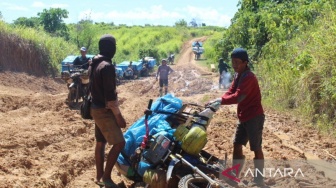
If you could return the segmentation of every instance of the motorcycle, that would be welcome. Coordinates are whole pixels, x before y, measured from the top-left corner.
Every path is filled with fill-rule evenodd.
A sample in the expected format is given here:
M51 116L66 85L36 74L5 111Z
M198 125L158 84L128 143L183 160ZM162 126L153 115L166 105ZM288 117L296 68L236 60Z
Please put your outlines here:
M145 116L141 118L130 127L124 134L126 145L118 158L116 166L119 172L129 179L137 183L141 182L154 187L177 187L182 188L191 187L198 187L202 188L209 187L223 187L218 177L225 167L225 162L203 150L207 141L206 129L215 111L219 108L220 104L216 103L210 104L205 107L194 104L182 104L181 100L172 96L170 93L158 99L152 106L152 101L149 102L148 108L145 112Z
M168 63L171 65L175 64L174 63L175 54L170 54L168 57Z
M77 107L81 98L83 100L87 92L89 83L89 79L88 70L83 69L82 66L84 65L76 66L70 66L72 67L71 69L69 64L68 66L68 71L64 72L62 72L62 78L67 82L67 86L69 91L68 93L67 102L70 107Z

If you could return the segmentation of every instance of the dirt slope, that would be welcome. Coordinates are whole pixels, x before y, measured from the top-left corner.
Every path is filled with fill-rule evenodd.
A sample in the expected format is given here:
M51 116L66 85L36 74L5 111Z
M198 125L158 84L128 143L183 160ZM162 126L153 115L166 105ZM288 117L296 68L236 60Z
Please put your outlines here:
M94 121L81 119L77 110L70 110L64 103L67 93L64 83L47 78L39 78L24 74L8 72L0 72L0 79L0 188L42 187L55 188L97 187L93 182L95 176L94 157ZM295 177L283 177L283 171L274 175L274 171L265 179L269 187L336 187L335 163L336 159L336 143L335 139L322 135L313 129L305 127L297 118L267 110L263 143L266 160L265 168L291 168L295 170L294 175L299 168L302 172ZM213 98L221 96L224 91L218 89L217 83L218 77L217 73L210 74L207 70L197 67L190 48L192 40L183 45L177 64L170 66L176 71L170 76L169 91L186 102L195 102L201 104ZM156 99L158 95L158 82L155 81L155 77L148 77L137 80L125 82L118 87L119 97L123 102L121 109L129 126L143 115L143 111L146 107L149 99ZM223 158L226 152L231 159L232 145L232 139L237 119L235 114L236 106L223 106L215 115L208 129L208 142L205 149L218 157ZM114 171L113 179L118 183L128 186L132 183ZM252 162L253 156L248 147L243 149L247 157L246 169L253 167ZM243 184L251 180L251 175L247 174L242 180ZM207 37L202 37L194 40L205 41Z

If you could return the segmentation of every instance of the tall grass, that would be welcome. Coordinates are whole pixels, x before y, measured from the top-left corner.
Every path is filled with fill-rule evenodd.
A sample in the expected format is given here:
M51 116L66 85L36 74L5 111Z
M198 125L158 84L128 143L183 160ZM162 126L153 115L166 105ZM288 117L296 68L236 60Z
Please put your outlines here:
M335 130L336 126L336 69L334 68L336 64L336 56L335 52L336 46L336 40L335 36L336 30L336 14L331 10L327 10L324 16L317 20L315 25L310 28L307 32L297 36L295 39L281 43L271 42L264 47L262 60L261 58L262 67L260 70L262 77L263 97L268 101L268 105L275 106L284 110L289 108L296 110L298 114L313 122L319 129L326 131Z
M146 27L140 26L114 26L99 24L91 24L90 29L94 34L88 54L99 54L98 42L100 37L104 34L111 34L115 36L117 43L117 51L113 61L119 63L123 61L138 60L146 55L151 55L158 59L167 58L170 53L178 54L181 47L184 42L194 37L198 37L206 35L213 35L222 29L215 27L189 28L158 26L150 26ZM13 27L3 22L0 22L0 36L10 44L14 44L20 42L19 47L15 45L11 46L14 51L9 56L0 58L0 65L6 65L6 59L15 59L16 64L12 67L6 67L12 69L23 71L27 71L34 74L55 75L59 73L61 61L68 55L80 55L76 41L76 25L72 24L68 25L70 29L70 38L69 42L65 41L61 38L51 37L41 29L37 28L36 29L21 27ZM6 50L5 42L2 42L2 50ZM154 54L142 54L150 51ZM16 40L10 37L7 36L15 36ZM20 47L21 46L27 46L24 48Z
M6 70L24 71L32 74L39 75L51 75L55 76L57 74L60 67L60 63L67 54L75 49L73 45L67 42L60 38L51 37L46 33L42 30L22 27L13 27L3 22L0 22L0 35L1 39L0 50L5 53L0 57L0 65Z
M143 26L124 26L104 27L100 25L95 25L96 35L92 44L90 52L94 54L99 53L98 48L98 42L101 35L106 34L112 34L116 38L117 44L117 51L113 61L119 63L126 60L136 60L140 59L140 50L149 48L157 51L157 59L167 58L170 53L174 53L177 54L181 48L182 44L186 41L194 37L198 37L206 35L210 35L218 32L211 28L181 28L177 27L157 26L141 27Z

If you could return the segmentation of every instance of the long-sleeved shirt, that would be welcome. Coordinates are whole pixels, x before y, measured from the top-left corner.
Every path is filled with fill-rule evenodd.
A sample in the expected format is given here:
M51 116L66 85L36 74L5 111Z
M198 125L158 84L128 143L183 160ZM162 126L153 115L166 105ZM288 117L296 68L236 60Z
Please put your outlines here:
M88 61L91 59L89 58L85 56L86 57L81 56L77 56L74 61L73 64L73 65L78 66L82 66L83 69L88 69L89 66Z
M260 115L264 113L261 102L261 94L258 82L256 77L249 69L241 74L237 74L231 86L227 92L222 96L222 100L221 104L238 104L237 109L237 115L240 122L245 122L253 118L258 115Z
M116 79L115 68L110 59L100 55L97 55L93 60L91 64L89 70L89 74L92 71L93 74L90 76L91 82L91 87L90 89L92 97L92 108L105 108L107 100L108 101L112 101L117 100L116 83Z

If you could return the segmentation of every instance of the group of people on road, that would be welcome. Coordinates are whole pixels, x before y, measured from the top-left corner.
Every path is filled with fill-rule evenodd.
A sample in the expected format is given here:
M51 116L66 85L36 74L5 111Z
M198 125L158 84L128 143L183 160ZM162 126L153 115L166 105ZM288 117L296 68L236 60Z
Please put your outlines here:
M90 63L88 69L91 76L91 84L90 91L92 98L91 114L95 123L95 132L96 144L95 151L96 173L96 184L110 188L118 187L111 178L111 173L118 157L125 145L125 140L121 129L126 128L126 122L122 114L119 106L115 71L115 67L112 63L112 59L116 52L116 40L111 34L106 34L101 37L99 41L99 54L94 57ZM248 55L246 50L242 48L236 48L231 53L231 64L235 74L234 78L230 87L221 97L210 101L208 103L218 102L223 105L237 104L237 116L239 121L236 128L233 146L232 166L239 164L241 170L244 165L245 157L243 154L243 148L249 141L250 150L254 152L254 164L255 168L262 172L264 165L264 157L262 149L262 134L265 117L261 101L261 94L257 79L254 73L250 69L248 65L249 61ZM168 93L168 77L170 73L174 72L171 67L167 65L167 59L162 59L156 74L156 80L159 80L159 90L160 96ZM230 66L220 59L218 67L220 73L227 72ZM77 64L84 64L85 60L86 48L81 48L82 58L78 58ZM104 156L107 143L112 146L107 156L107 161L104 168ZM263 185L263 176L256 176L253 183L257 185ZM234 176L239 177L239 170ZM220 84L222 79L219 79Z

